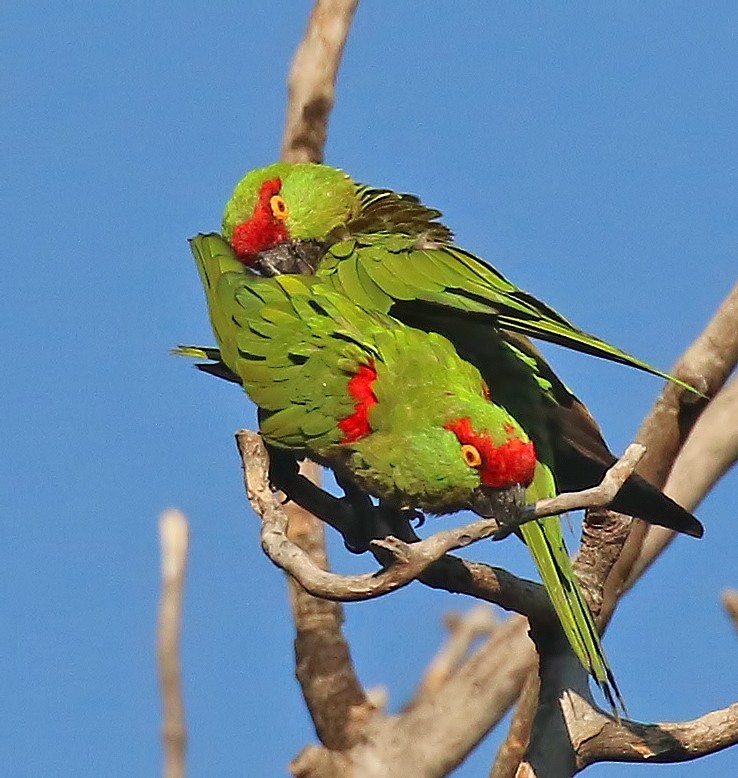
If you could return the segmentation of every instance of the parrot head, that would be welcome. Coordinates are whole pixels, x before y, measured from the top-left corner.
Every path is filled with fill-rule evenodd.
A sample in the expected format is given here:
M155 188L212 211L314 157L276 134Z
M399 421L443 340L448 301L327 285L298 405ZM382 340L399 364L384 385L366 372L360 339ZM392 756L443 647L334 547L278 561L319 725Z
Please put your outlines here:
M322 240L332 231L358 214L360 205L355 182L343 171L319 164L278 162L269 166L251 171L239 182L226 206L222 223L222 232L240 259L247 265L255 264L260 253L274 248L284 242Z
M471 413L455 403L443 417L426 418L426 424L418 424L418 414L414 414L415 429L405 432L394 430L378 430L352 444L351 471L372 493L391 496L403 507L417 507L440 515L468 508L482 516L504 517L497 514L510 501L520 507L525 500L525 493L538 474L539 465L534 444L520 427L503 410L491 403L476 403Z

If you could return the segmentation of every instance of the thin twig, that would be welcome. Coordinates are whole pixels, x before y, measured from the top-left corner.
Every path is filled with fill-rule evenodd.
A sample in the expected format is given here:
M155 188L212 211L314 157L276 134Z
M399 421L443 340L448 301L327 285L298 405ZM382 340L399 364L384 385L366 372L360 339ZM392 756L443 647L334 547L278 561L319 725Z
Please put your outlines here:
M610 504L627 479L631 476L646 452L645 446L637 443L631 443L627 448L623 455L613 466L608 469L600 483L596 486L578 492L562 493L553 498L541 500L536 503L535 510L536 517L543 517L551 515L558 515L579 509L603 507Z
M738 630L738 590L731 589L727 589L722 593L721 597L723 605L728 615L731 619L735 628Z
M164 752L164 777L169 778L183 778L185 774L187 737L181 679L181 665L179 648L189 536L188 522L179 510L171 509L161 514L159 526L161 553L162 586L158 620L158 662L163 713L162 737Z

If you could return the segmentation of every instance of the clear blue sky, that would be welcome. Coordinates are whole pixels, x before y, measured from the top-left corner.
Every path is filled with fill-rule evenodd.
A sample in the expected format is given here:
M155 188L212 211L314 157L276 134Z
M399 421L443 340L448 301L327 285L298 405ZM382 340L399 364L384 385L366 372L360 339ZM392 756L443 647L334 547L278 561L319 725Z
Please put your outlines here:
M168 504L183 507L193 528L183 653L192 776L278 776L301 747L314 739L295 681L284 580L259 551L256 520L245 505L232 431L255 422L253 409L238 390L210 379L166 353L174 343L211 341L202 293L185 239L197 231L215 229L230 189L246 170L271 162L279 152L288 64L305 25L310 2L25 2L5 7L4 223L2 419L0 653L0 773L4 776L153 776L159 772L159 707L152 645L158 587L157 515ZM415 192L442 210L461 241L578 323L665 368L673 363L735 281L738 255L738 46L738 6L734 2L498 3L363 3L346 49L326 158L364 181ZM680 540L623 605L605 643L633 716L645 720L689 718L738 699L737 636L720 608L719 591L738 584L735 518L738 482L734 471L698 510L708 530L703 541ZM441 613L471 603L416 585L380 602L348 606L346 629L363 682L388 686L392 706L402 704L442 637ZM614 450L623 450L660 387L651 377L550 349L553 364L595 412ZM735 749L698 763L673 767L594 767L587 776L709 776L729 774L738 763ZM476 547L475 556L532 575L523 550L513 541ZM487 740L456 776L484 776L498 739ZM334 541L330 549L339 566L355 565Z

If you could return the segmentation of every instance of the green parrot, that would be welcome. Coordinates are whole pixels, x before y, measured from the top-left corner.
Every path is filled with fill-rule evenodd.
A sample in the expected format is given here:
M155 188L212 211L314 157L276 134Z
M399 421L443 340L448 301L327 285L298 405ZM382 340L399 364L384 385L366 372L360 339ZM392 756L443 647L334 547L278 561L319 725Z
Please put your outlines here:
M314 273L326 287L338 291L363 308L386 313L407 325L443 335L453 343L461 357L479 368L495 400L513 415L539 447L552 449L556 481L559 491L577 491L597 484L615 459L586 407L565 387L526 336L531 336L637 368L668 379L694 392L692 387L581 330L533 296L518 289L484 261L453 244L451 231L438 220L441 212L424 206L415 196L358 185L344 171L313 163L279 163L249 172L236 187L223 216L222 232L243 264L266 275L281 273ZM704 532L696 519L637 475L628 481L613 504L612 509L698 537ZM209 370L227 377L228 371L211 364Z
M330 466L343 483L348 482L398 510L417 508L440 515L467 509L503 520L513 518L525 505L557 494L554 448L544 434L534 439L502 403L498 403L478 368L462 358L445 336L413 328L382 312L360 306L316 276L284 275L268 278L245 271L229 245L219 235L200 235L190 241L206 292L211 321L220 351L183 347L182 353L221 359L219 370L229 369L260 409L260 430L268 446ZM613 707L620 696L595 625L575 577L557 516L523 523L518 530L530 550L571 647ZM521 360L510 348L500 356L513 364ZM545 397L548 380L536 375Z

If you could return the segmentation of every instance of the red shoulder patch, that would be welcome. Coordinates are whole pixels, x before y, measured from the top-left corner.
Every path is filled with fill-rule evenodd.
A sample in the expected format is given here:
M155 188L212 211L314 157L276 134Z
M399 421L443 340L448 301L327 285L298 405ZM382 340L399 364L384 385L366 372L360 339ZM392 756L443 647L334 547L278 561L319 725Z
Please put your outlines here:
M368 412L378 402L373 390L373 383L378 376L372 360L368 365L361 365L358 370L348 381L348 390L350 395L355 401L355 410L351 415L338 422L338 426L344 433L343 443L351 443L369 434L371 430L368 418Z
M482 484L494 488L505 489L518 485L527 486L532 482L537 461L534 444L512 436L513 429L511 425L506 425L505 432L512 437L497 447L487 433L477 433L473 428L469 416L448 422L444 427L455 434L461 445L473 445L480 454L481 462L478 467Z

